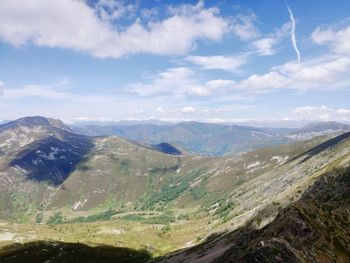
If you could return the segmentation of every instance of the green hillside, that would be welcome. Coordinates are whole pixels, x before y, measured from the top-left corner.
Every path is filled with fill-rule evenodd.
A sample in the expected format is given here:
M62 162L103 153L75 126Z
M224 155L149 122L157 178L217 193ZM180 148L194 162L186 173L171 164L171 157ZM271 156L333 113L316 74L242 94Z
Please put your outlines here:
M146 145L137 144L115 136L90 137L73 133L65 127L43 122L33 124L28 120L24 123L11 123L7 127L1 126L2 154L0 161L0 231L0 246L9 245L15 242L53 240L70 243L79 242L93 247L102 244L109 246L146 250L153 257L165 256L165 262L177 262L181 260L191 262L200 255L212 259L224 256L224 251L230 251L230 243L222 232L244 229L248 226L254 231L268 225L292 203L304 198L306 190L331 170L347 168L350 158L350 134L346 133L336 137L324 136L274 147L267 147L236 155L224 157L205 157L187 154L183 155L166 154ZM177 255L170 253L181 248L197 245L200 250L187 249ZM202 252L219 249L220 253ZM236 235L232 235L232 242L236 242ZM20 144L17 137L21 136Z

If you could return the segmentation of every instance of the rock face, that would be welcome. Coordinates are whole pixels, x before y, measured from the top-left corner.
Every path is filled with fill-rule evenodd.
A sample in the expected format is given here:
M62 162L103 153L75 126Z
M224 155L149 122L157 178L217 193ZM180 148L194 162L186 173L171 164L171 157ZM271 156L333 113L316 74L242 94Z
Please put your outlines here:
M335 170L328 173L320 179L304 193L303 198L292 204L280 213L273 222L262 229L257 231L249 230L242 230L241 236L234 241L231 248L220 257L216 259L216 262L328 262L349 262L350 260L350 185L350 169L343 170Z

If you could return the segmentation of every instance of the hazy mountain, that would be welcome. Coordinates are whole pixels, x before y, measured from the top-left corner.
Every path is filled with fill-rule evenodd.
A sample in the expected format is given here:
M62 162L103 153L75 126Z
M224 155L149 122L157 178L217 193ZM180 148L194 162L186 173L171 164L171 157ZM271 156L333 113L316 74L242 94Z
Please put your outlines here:
M270 145L276 145L286 143L289 139L283 136L294 129L270 128L258 128L245 126L231 125L214 124L195 122L185 122L178 124L159 125L151 124L118 125L106 126L94 125L74 127L76 132L92 136L100 136L115 135L126 138L133 141L144 142L152 144L157 144L165 142L179 145L199 155L220 156L227 154L234 154Z
M283 128L257 127L234 125L218 124L214 124L195 122L183 122L185 123L156 125L151 123L135 123L131 125L92 125L73 127L76 132L92 136L99 136L116 135L133 141L144 142L151 144L168 143L173 143L183 147L196 154L210 156L221 156L249 151L260 147L278 145L297 140L304 140L313 138L320 135L339 134L350 130L350 125L334 122L325 122L309 124L299 129Z
M321 122L319 123L315 123L309 124L293 132L288 134L287 137L292 139L303 140L312 138L317 136L329 134L342 133L349 131L350 131L350 125L345 124L336 122Z

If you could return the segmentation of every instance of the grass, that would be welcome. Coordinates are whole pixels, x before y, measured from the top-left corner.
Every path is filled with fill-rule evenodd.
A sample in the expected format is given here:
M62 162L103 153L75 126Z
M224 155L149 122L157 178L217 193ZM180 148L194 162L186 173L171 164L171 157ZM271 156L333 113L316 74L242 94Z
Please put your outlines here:
M175 217L171 215L164 214L150 217L146 217L141 215L137 215L133 214L134 215L128 215L121 217L121 219L129 221L133 221L140 222L148 224L164 224L164 225L175 222Z

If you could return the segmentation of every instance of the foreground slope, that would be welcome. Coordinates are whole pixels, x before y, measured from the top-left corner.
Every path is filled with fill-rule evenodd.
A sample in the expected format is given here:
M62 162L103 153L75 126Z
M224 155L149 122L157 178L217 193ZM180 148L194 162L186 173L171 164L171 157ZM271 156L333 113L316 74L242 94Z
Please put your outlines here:
M292 204L282 211L273 222L262 229L257 231L243 230L240 235L235 234L236 240L231 244L231 248L215 261L218 262L333 262L350 262L350 227L349 223L350 213L350 168L330 170L305 192L300 200Z
M257 207L250 210L254 215L248 219L232 232L214 233L203 242L196 246L188 249L183 249L172 253L159 261L166 262L348 262L350 257L349 236L349 212L350 202L348 193L349 189L350 163L350 132L330 140L301 155L289 163L302 164L302 168L306 168L305 164L311 162L307 169L315 169L309 176L291 185L290 189L286 191L277 190L281 187L277 185L276 190L281 193L271 198L269 202L260 200L260 211L256 213ZM290 183L291 176L285 174L285 182ZM303 186L307 189L303 195ZM288 199L290 203L296 201L288 206ZM323 162L328 162L324 167ZM279 216L274 216L277 211ZM299 171L303 174L307 171ZM295 175L292 170L290 174Z

